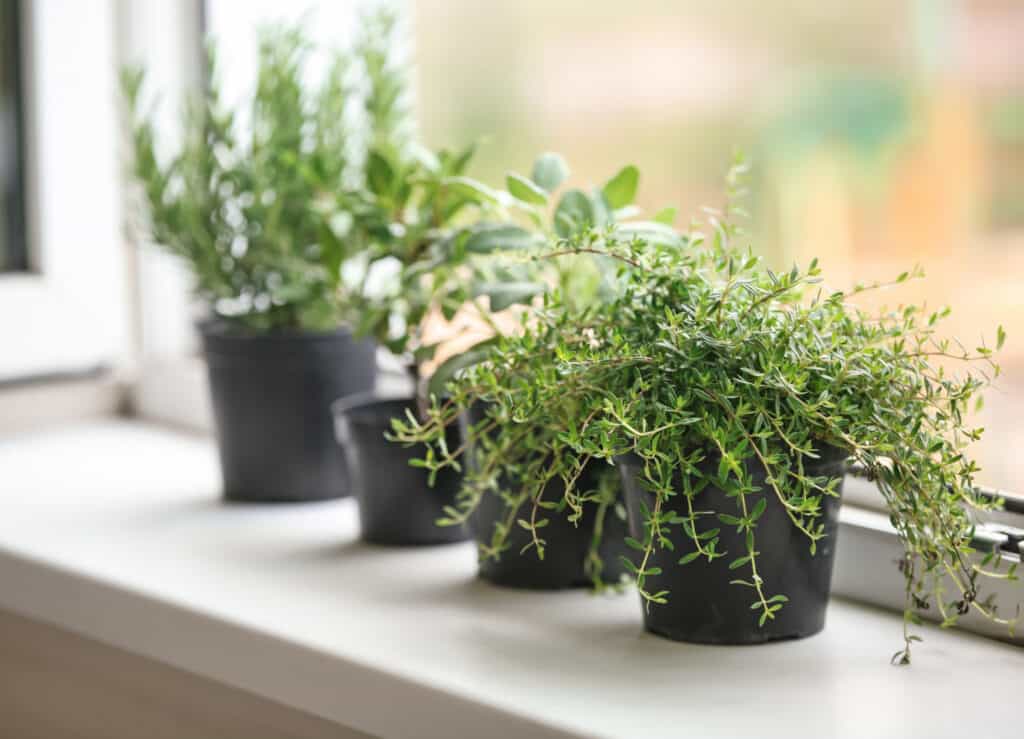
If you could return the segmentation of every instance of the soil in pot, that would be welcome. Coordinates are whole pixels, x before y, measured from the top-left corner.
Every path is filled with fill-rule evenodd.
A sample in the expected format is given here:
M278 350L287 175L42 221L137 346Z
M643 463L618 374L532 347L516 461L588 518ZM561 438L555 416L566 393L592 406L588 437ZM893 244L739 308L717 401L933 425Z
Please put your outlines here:
M217 321L200 326L207 363L226 500L253 502L302 502L337 498L348 494L348 480L344 458L334 439L330 406L339 397L372 390L376 378L375 344L369 340L355 340L348 330L320 333L240 333Z
M454 505L462 476L450 468L440 471L433 486L429 485L428 472L423 468L410 466L411 460L424 457L424 445L407 446L386 440L385 434L390 431L392 418L405 418L407 411L416 412L416 404L413 398L377 398L371 394L341 400L334 405L335 428L338 440L346 454L353 493L358 501L362 538L371 543L393 546L423 546L465 541L470 537L463 526L440 526L435 522L444 515L443 508ZM451 427L446 440L451 450L459 446L459 429Z
M544 560L540 560L534 547L524 550L531 542L530 533L518 526L513 525L507 537L507 547L498 558L481 558L479 572L481 578L501 586L524 589L548 590L587 587L593 587L592 571L588 564L595 535L600 537L596 552L602 563L600 578L605 583L616 583L629 574L619 558L635 555L623 542L628 529L621 514L621 497L599 517L597 504L588 504L578 524L569 523L564 512L545 511L545 517L551 522L542 529L545 546ZM490 544L495 525L507 518L508 508L503 498L491 491L484 495L469 521L470 529L478 543ZM600 475L612 472L606 463L595 460L586 466L578 482L581 489L595 489L598 485ZM559 477L548 482L541 499L554 501L561 500L565 485ZM486 406L480 404L472 408L460 421L462 426L483 420ZM466 455L466 465L472 464L473 454L471 448ZM499 478L499 486L506 482Z
M644 604L644 624L647 631L678 641L717 644L751 644L810 636L823 629L830 590L838 525L839 497L824 496L819 523L824 524L825 537L817 542L816 553L811 555L808 537L795 527L765 481L765 469L750 465L754 484L762 486L768 507L758 521L756 531L757 566L768 595L783 594L790 600L763 627L758 625L761 611L751 609L753 589L729 583L737 579L750 579L749 567L729 570L729 563L746 553L745 536L731 527L706 518L703 526L698 522L698 531L720 527L719 550L729 553L709 563L702 557L681 566L677 561L695 549L678 524L673 527L674 552L656 548L648 566L661 568L661 575L648 576L645 587L648 592L669 591L666 604ZM622 478L632 537L642 542L644 538L641 502L653 510L654 496L642 487L642 459L631 455L615 459ZM830 447L819 451L820 459L804 465L807 475L842 478L847 454ZM725 493L709 485L693 499L694 509L722 511ZM684 514L686 502L681 494L669 500L666 509ZM704 463L717 468L717 459L708 459Z

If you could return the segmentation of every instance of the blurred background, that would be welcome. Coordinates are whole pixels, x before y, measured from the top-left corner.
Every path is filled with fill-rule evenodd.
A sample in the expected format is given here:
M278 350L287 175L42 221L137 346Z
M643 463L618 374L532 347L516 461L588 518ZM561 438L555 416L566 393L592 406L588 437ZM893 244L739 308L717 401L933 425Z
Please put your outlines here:
M1001 357L1004 372L977 420L988 429L978 450L986 484L1024 492L1024 463L1013 451L1024 441L1024 181L1024 4L1016 0L865 0L856 3L801 0L715 2L666 0L573 0L482 3L475 0L419 0L413 3L420 117L425 136L434 145L484 137L476 175L497 183L509 167L525 173L538 150L564 152L580 181L600 183L624 163L636 163L642 172L640 203L652 212L668 204L680 207L680 226L702 206L722 203L722 175L737 148L753 163L749 244L779 267L819 257L832 288L891 278L920 263L928 278L875 298L876 304L926 300L931 307L953 306L946 330L972 348L1002 323L1010 334Z
M979 418L988 431L978 450L985 484L1024 492L1024 463L1014 453L1024 431L1024 216L1024 4L1018 0L897 0L825 1L600 0L406 0L420 124L427 143L440 146L483 140L474 175L499 185L507 168L527 172L536 153L549 149L566 154L578 183L600 183L623 164L634 163L642 170L640 203L648 210L679 206L681 227L702 206L722 203L722 175L738 148L753 164L749 245L779 266L820 257L832 288L890 278L920 262L928 278L882 296L889 305L921 300L955 308L946 329L972 347L1003 323L1009 336L1001 358L1004 371ZM155 336L152 297L181 314L169 345L181 346L188 329L184 280L145 277L157 255L139 257L140 287L108 287L103 259L73 266L89 250L44 249L42 261L25 235L34 218L43 222L44 243L102 212L95 204L97 171L113 183L119 169L116 141L89 134L98 100L115 100L114 59L65 52L99 38L78 20L64 28L47 20L83 11L69 2L0 0L0 273L0 330L7 312L39 321L55 302L41 299L37 309L4 307L14 276L39 268L59 273L86 313L102 299L140 303L144 331ZM240 90L253 70L256 25L305 15L319 38L344 43L359 3L351 0L141 2L121 0L116 15L130 27L137 46L151 52L190 16L165 10L188 6L219 43L226 72ZM31 44L36 77L63 82L27 107L18 14L31 5L45 32ZM33 165L43 189L61 187L78 212L24 203ZM47 140L43 157L33 164L25 132ZM17 354L0 350L0 382ZM21 317L11 330L18 341L43 333L24 330ZM118 318L115 340L139 329ZM109 218L96 232L116 233L117 219ZM65 310L53 321L65 324L76 311ZM167 394L161 378L154 392Z

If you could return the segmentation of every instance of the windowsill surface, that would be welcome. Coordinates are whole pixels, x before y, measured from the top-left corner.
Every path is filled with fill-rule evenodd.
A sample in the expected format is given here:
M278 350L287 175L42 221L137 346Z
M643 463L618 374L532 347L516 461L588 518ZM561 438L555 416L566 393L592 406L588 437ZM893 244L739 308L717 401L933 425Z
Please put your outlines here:
M676 644L642 633L636 595L595 597L583 592L533 593L498 589L475 580L475 555L471 544L424 549L386 549L360 544L353 500L295 506L222 505L215 452L210 441L134 422L104 421L0 441L0 606L382 737L445 736L580 736L811 737L952 736L964 733L1001 735L1019 721L1019 680L1024 673L1024 650L965 634L925 626L911 668L891 668L888 656L902 645L899 616L834 599L825 632L806 640L741 649Z

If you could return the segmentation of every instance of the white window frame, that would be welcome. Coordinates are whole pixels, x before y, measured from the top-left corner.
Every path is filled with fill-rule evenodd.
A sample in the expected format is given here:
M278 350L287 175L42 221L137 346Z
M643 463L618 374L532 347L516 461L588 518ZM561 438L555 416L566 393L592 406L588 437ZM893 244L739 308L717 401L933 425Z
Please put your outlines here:
M212 431L212 416L203 363L199 357L193 321L198 309L190 295L191 279L186 266L151 243L140 243L141 229L129 228L135 280L134 305L137 323L136 370L130 393L130 406L136 415L162 423L207 432ZM201 90L203 55L203 0L180 0L176 2L143 2L120 0L119 17L120 63L142 67L145 71L144 105L159 97L155 112L160 141L172 148L180 142L183 110L188 98ZM126 173L124 187L130 213L137 207L138 194L130 173Z
M126 282L125 247L122 230L121 183L118 150L116 15L115 0L39 0L22 2L23 82L25 113L25 232L31 268L29 272L0 274L0 382L5 386L41 377L76 376L102 368L119 369L128 354L130 330L129 313L125 308Z

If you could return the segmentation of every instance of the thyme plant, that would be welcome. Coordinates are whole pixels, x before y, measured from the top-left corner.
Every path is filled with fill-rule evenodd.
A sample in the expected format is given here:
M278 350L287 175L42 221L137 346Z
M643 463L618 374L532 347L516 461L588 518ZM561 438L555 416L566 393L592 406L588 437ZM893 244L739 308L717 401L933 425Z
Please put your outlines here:
M758 519L769 506L781 506L812 552L823 535L822 500L835 494L836 481L817 477L807 470L829 446L843 450L876 480L906 554L899 566L906 580L905 645L893 661L907 664L920 611L936 608L947 626L971 610L1012 628L1021 612L1004 616L983 589L986 578L1016 579L1015 568L993 552L980 559L972 545L976 512L999 505L975 492L977 468L968 451L983 431L970 425L966 414L998 371L993 355L1006 338L1000 327L994 344L968 349L938 333L947 310L931 312L913 304L873 313L857 307L855 297L921 277L917 269L891 281L838 290L824 287L817 262L782 273L771 272L757 257L735 245L738 234L732 205L710 219L709 235L694 230L683 249L603 229L559 239L536 256L599 252L619 263L617 298L582 311L555 292L519 336L504 338L487 360L449 383L450 399L435 401L427 422L404 426L402 434L434 444L422 464L433 472L458 463L463 450L446 449L440 433L458 414L482 399L491 404L486 419L470 428L470 439L481 440L498 428L504 443L485 448L481 473L468 477L458 507L448 512L451 520L463 520L493 488L494 469L532 459L518 473L527 494L507 498L508 516L486 553L498 552L512 525L526 529L539 553L543 550L545 519L562 510L575 521L592 493L577 486L581 469L592 459L612 461L630 453L642 459L642 485L653 494L653 505L643 509L643 538L626 541L637 553L627 563L648 609L667 602L672 593L648 589L647 579L662 573L649 564L655 551L679 549L678 567L694 567L724 556L735 574L731 585L750 591L752 619L763 625L785 607L787 596L759 571ZM739 551L724 551L719 542L723 527L735 528L746 543ZM544 481L556 477L566 483L560 500L543 499ZM722 491L713 507L693 503L705 487Z

